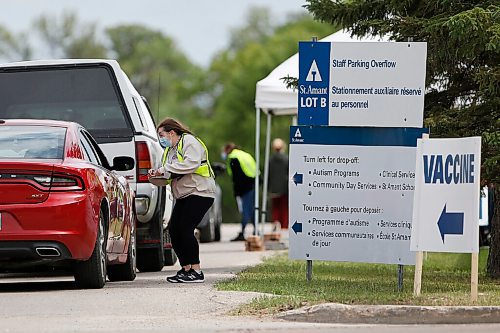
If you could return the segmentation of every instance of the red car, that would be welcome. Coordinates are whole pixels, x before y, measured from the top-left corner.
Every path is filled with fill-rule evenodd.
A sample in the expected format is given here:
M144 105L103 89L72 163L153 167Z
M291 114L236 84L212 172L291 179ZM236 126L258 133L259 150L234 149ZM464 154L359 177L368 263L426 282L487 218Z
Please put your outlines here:
M85 288L103 288L107 275L110 281L124 280L131 281L136 278L136 258L134 194L125 179L112 170L123 171L133 169L135 161L129 157L115 157L111 166L90 134L78 124L69 122L41 120L0 120L0 271L6 272L45 269L71 269L79 286Z

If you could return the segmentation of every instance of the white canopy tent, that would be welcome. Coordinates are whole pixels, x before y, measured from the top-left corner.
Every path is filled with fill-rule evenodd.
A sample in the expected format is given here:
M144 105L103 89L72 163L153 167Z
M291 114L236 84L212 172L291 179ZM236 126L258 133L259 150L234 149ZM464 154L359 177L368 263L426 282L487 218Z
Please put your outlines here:
M255 222L265 222L267 206L267 198L269 167L271 125L272 115L283 115L296 116L298 112L298 94L296 90L287 88L285 82L281 79L288 76L298 78L299 70L299 58L297 52L278 66L265 78L257 82L255 102L256 110L256 133L255 154L257 166L260 166L260 120L261 112L265 112L267 119L265 156L263 186L262 205L259 205L259 181L257 176L255 183ZM341 30L320 40L324 42L370 42L387 41L387 38L366 38L357 39L351 37L350 33ZM260 219L259 216L260 207L262 207Z

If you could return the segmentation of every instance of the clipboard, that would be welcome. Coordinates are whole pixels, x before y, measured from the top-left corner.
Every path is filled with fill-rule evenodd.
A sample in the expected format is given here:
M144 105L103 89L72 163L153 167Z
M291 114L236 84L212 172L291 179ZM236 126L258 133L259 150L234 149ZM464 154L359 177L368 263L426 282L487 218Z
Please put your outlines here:
M164 186L168 185L168 183L170 179L162 176L152 176L154 177L149 177L149 182L157 186Z

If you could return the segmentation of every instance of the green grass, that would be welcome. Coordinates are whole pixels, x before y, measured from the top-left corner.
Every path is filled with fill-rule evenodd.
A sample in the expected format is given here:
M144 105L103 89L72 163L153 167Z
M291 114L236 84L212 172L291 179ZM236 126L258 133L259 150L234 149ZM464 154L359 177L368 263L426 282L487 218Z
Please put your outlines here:
M262 264L243 271L235 279L219 282L216 287L220 290L247 291L263 292L271 295L260 297L236 310L235 313L248 314L267 314L325 302L333 302L347 304L442 305L471 305L470 296L470 254L428 253L423 265L422 292L420 297L413 297L414 266L405 266L402 292L397 292L397 265L313 261L313 278L311 282L306 282L306 261L289 260L285 254L278 255L265 260ZM500 281L489 279L486 275L487 247L480 251L479 270L479 295L477 305L500 305Z

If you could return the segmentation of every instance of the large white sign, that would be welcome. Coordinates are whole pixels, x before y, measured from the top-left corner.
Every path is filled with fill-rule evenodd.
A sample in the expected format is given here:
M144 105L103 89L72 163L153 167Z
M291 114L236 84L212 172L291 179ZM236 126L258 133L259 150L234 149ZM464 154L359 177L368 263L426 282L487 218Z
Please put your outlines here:
M416 166L416 187L414 200L413 226L411 236L411 251L422 251L472 253L478 252L479 246L478 233L481 155L481 137L446 139L430 139L418 140Z
M402 133L404 129L394 129L394 133L388 133L378 145L379 135L371 133L377 129L363 128L291 127L289 204L290 210L289 257L295 259L345 261L395 264L414 264L414 257L409 248L411 232L415 166L415 147L398 144L396 132ZM416 145L416 134L412 133L413 139L406 140ZM337 142L337 144L322 145L315 142ZM386 145L392 141L396 146Z
M422 127L425 86L427 44L420 42L358 42L354 43L338 42L300 42L299 49L298 124L304 125L359 126L402 127Z

